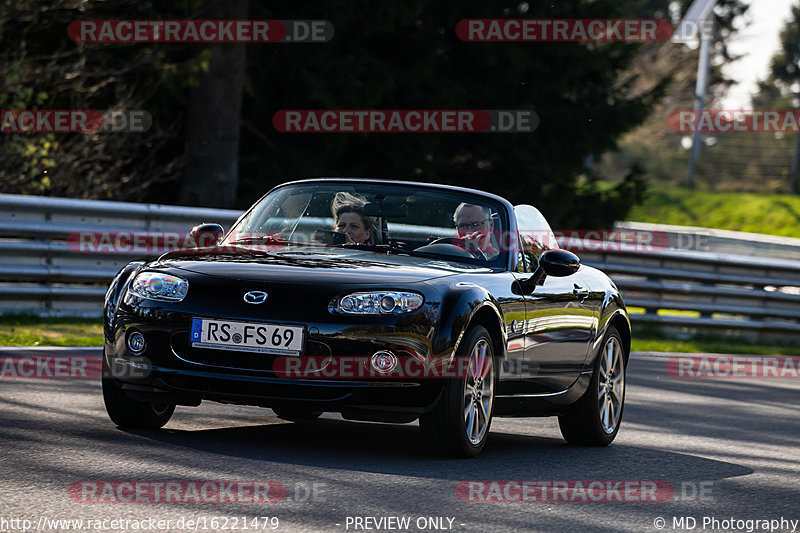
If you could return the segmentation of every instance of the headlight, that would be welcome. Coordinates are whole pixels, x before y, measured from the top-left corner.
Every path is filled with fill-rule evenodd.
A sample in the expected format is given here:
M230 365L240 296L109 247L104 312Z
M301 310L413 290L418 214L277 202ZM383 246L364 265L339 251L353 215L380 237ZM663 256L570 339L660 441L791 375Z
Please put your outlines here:
M134 294L143 298L160 301L178 302L184 299L188 291L188 281L179 277L167 274L156 272L143 272L138 274L131 284L129 290Z
M357 292L346 295L333 302L332 310L348 314L365 315L398 314L410 312L419 308L424 303L424 298L419 294L408 292L382 291L378 292Z

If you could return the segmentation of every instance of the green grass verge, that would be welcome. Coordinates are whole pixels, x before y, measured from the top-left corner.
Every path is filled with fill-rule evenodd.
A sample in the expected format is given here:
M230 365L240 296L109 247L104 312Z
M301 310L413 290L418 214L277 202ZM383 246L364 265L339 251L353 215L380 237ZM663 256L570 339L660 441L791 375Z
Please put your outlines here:
M800 343L762 342L754 342L744 338L731 338L722 336L706 335L698 335L689 339L679 339L667 336L652 326L637 327L634 325L631 351L646 351L680 353L707 353L769 355L800 356Z
M0 346L103 346L102 320L97 319L71 318L43 318L25 315L1 315L0 320Z
M643 338L632 340L632 351L644 351L678 353L709 353L732 354L769 355L800 356L800 346L751 344L744 344L740 341L735 342L711 339L692 339L688 340Z
M654 186L648 193L644 203L633 208L627 218L631 221L704 227L794 237L800 237L800 196L781 194L771 194L716 192L674 187L662 187Z

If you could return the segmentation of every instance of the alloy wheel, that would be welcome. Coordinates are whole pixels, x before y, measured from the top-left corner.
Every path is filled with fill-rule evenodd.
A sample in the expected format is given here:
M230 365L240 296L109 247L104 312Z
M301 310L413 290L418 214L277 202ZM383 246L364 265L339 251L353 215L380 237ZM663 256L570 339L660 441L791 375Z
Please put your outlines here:
M610 434L614 432L620 420L622 409L624 394L625 380L624 365L621 346L617 338L612 336L608 338L603 350L599 367L598 394L599 415L602 428L606 433Z
M474 346L471 352L465 381L464 402L464 418L467 438L474 445L480 444L489 426L492 409L494 388L494 371L492 358L488 349L488 342L484 339L480 339Z

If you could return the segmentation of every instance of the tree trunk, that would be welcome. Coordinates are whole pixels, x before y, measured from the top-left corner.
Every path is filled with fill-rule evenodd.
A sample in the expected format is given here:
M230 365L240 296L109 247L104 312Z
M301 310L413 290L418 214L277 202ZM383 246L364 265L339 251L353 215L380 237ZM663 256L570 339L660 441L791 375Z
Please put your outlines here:
M191 89L186 124L186 164L179 197L180 202L184 204L217 207L233 207L236 203L238 184L238 155L240 133L241 107L246 70L245 59L245 43L218 43L210 45L211 55L207 72L200 76L198 86ZM205 19L247 19L249 0L209 0L202 12Z

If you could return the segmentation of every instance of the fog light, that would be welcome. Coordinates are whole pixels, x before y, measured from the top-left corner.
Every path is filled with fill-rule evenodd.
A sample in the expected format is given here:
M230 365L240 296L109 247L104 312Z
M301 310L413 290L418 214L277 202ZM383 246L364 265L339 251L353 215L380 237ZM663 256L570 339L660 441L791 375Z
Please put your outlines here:
M381 373L388 373L395 369L397 362L397 357L392 352L386 351L378 351L371 358L371 366L377 371Z
M138 331L130 334L127 341L128 346L130 353L136 355L140 354L145 351L146 344L144 336Z

